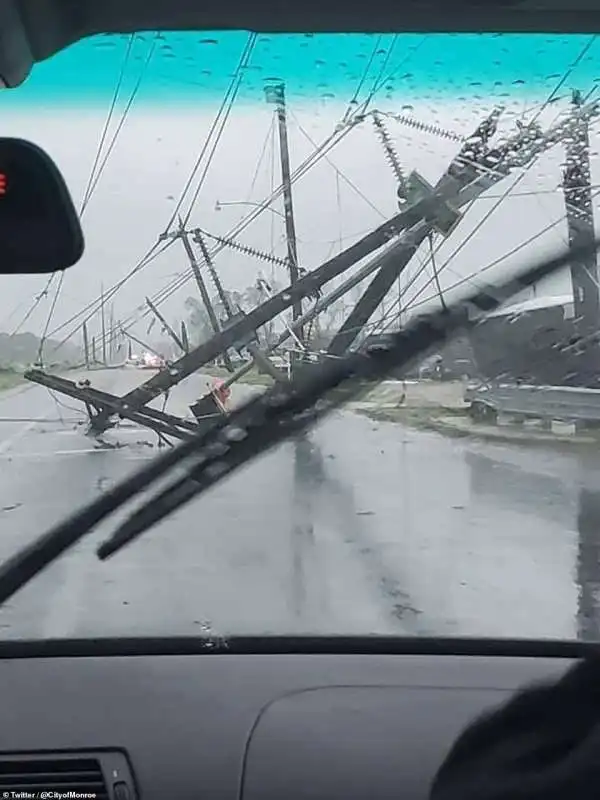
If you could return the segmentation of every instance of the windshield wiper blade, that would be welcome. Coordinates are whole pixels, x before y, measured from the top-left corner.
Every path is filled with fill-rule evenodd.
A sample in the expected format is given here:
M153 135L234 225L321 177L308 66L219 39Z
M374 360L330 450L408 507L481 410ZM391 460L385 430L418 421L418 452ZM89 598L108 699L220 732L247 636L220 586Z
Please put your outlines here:
M577 258L599 250L600 239L589 246L570 250L541 262L501 285L486 287L446 311L422 318L396 337L392 348L337 360L317 370L310 380L292 381L284 392L278 387L251 401L207 431L154 459L151 463L36 539L0 566L0 605L111 514L178 465L185 466L187 460L199 491L215 483L231 471L218 464L211 474L211 467L222 458L223 443L231 445L229 458L239 466L262 452L281 438L277 436L280 426L289 434L320 418L319 406L310 410L328 389L343 385L343 401L350 399L360 390L353 379L365 377L379 380L396 367L417 359L432 346L444 341L469 323L469 311L490 312L523 289L536 283ZM263 445L253 432L252 447L244 447L245 438L235 443L227 439L227 431L240 426L249 424L265 438ZM105 558L121 546L118 532L100 548L100 557ZM170 495L171 501L191 499L189 482L186 487L177 497ZM286 422L280 415L266 414L284 407L292 419ZM146 516L146 524L154 524L154 520ZM194 469L201 469L201 478Z
M280 384L254 401L252 409L244 407L229 415L228 419L206 434L203 460L189 469L188 473L154 496L120 525L113 535L98 548L98 557L104 560L191 500L198 496L253 458L285 440L301 433L364 391L364 381L371 383L382 379L393 369L404 366L419 357L433 346L449 339L458 331L474 325L483 312L490 312L518 292L534 284L564 263L567 256L560 256L529 269L502 285L480 289L454 306L417 319L400 332L391 334L386 348L380 346L336 360L304 378L286 385Z

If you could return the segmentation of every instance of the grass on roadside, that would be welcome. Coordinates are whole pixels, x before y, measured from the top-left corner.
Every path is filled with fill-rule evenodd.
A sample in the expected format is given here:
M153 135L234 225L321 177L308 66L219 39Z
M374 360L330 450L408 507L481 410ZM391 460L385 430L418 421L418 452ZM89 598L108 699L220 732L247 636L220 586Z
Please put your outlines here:
M370 409L357 407L356 411L374 421L400 423L412 427L426 429L432 426L435 418L452 416L459 417L467 417L467 409L451 408L440 406L418 407L400 407L376 408Z
M0 369L0 391L4 391L12 388L22 383L24 379L21 373L8 369Z
M261 374L254 366L250 371L237 381L241 384L246 384L264 386L272 386L273 380L269 375ZM223 367L219 367L209 365L202 367L201 373L208 375L226 380L232 375Z

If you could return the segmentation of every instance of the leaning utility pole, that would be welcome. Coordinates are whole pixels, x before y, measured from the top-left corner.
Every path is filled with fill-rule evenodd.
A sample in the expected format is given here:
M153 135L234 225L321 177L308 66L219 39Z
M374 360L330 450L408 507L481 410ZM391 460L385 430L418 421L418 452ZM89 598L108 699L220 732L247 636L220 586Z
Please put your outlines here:
M580 91L573 92L572 129L571 135L565 140L566 162L563 172L563 189L566 208L569 247L573 249L589 248L589 255L573 257L570 265L575 317L578 321L579 331L584 336L596 332L600 326L600 295L598 285L598 271L596 250L593 246L595 239L594 220L592 202L589 142L589 119L581 114L583 100Z
M434 229L446 234L460 219L460 209L470 206L473 200L515 170L529 165L540 155L573 135L574 120L570 117L552 125L546 132L533 125L523 128L499 145L489 146L486 142L477 158L463 148L431 191L421 176L412 172L407 181L409 196L400 211L346 249L298 279L296 284L274 294L252 311L241 313L212 338L199 344L170 365L170 369L159 371L141 385L121 397L83 386L35 368L25 373L25 378L91 405L95 410L93 429L96 433L107 430L118 415L177 438L185 438L204 424L196 414L197 423L160 412L148 406L152 401L229 349L241 350L256 339L256 331L303 299L310 297L364 259L371 256L359 269L326 297L320 297L315 305L285 332L284 339L297 332L297 325L303 326L371 274L378 286L369 285L367 307L364 294L358 304L363 304L362 316L367 319L397 279L400 271L410 260L417 244L425 240ZM600 101L579 107L577 119L582 121L600 116ZM235 243L234 248L252 254L252 250ZM343 327L348 335L353 333L348 319ZM180 232L174 232L169 237L180 238ZM240 370L230 381L240 376Z
M220 334L221 328L200 270L200 267L195 255L186 230L181 219L177 235L181 240L190 263L203 303L205 307L212 327L215 335ZM228 353L226 350L223 355L227 369L232 373L234 370Z
M285 85L281 82L266 87L265 91L267 101L275 106L278 124L284 208L287 247L287 258L290 277L290 284L292 288L298 282L299 276L296 235L291 182L291 175L289 154L285 92ZM292 305L293 319L295 321L302 317L303 311L301 297ZM300 341L304 344L304 332L302 328L297 331Z

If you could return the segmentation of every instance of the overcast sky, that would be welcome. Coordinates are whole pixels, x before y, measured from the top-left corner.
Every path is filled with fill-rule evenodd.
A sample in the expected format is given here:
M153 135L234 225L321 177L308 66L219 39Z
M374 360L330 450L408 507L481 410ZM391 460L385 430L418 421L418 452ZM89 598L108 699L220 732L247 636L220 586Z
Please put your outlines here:
M590 37L409 37L313 37L306 52L303 37L272 37L255 48L239 98L232 109L191 212L189 224L225 236L253 207L226 204L217 212L215 202L261 202L280 182L277 139L273 137L273 111L262 95L263 78L285 77L289 98L289 128L292 169L298 166L336 129L357 89L363 101L379 74L390 75L373 97L369 108L397 114L465 136L500 102L505 106L502 132L513 130L517 120L540 113L539 122L546 127L567 110L570 88L592 89L600 55ZM56 328L124 277L166 228L219 109L223 95L247 39L245 34L218 35L218 39L196 35L166 37L155 44L150 33L135 43L104 147L110 146L116 126L123 123L82 218L87 247L82 261L66 273L50 328ZM41 64L26 87L3 95L2 134L26 137L46 148L63 172L78 208L84 195L128 43L127 37L105 37L82 44L70 54ZM293 187L300 262L310 270L396 212L395 179L369 120L355 127ZM479 271L554 222L559 222L527 247L485 274L490 279L541 251L565 242L566 228L559 184L563 148L557 146L525 172L504 181L471 207L456 231L436 253L443 288ZM460 146L457 141L389 119L387 125L405 172L415 169L434 184ZM176 243L127 282L114 297L116 318L129 319L147 296L154 296L189 268L181 243ZM48 279L43 277L1 278L0 329L10 331L17 326ZM285 252L281 200L237 237L242 244L283 256ZM227 289L242 289L254 282L259 270L270 276L271 266L227 249L215 259ZM404 276L405 303L435 296L430 270L419 276L417 259ZM160 307L173 323L182 317L184 299L196 292L189 282ZM24 329L39 334L46 324L53 293L29 317ZM539 290L556 295L570 291L566 273ZM152 59L128 112L122 115L152 46ZM511 196L468 238L514 180L518 182ZM593 183L600 185L595 131L593 135ZM376 54L370 79L361 82L371 53ZM191 188L193 194L207 162L206 156ZM539 112L554 88L558 99ZM284 269L275 266L275 278L285 281ZM70 324L56 334L60 338L77 326ZM131 330L143 334L148 320ZM332 57L331 41L341 49ZM208 59L207 48L221 55Z

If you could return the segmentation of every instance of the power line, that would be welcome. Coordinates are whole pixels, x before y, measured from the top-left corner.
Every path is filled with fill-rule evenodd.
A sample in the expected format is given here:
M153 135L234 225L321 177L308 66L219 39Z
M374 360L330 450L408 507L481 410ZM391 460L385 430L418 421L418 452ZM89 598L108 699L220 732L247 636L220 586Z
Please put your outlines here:
M43 298L43 297L47 296L50 286L55 277L56 273L52 273L47 282L42 292L38 294L34 301L20 322L12 332L10 335L15 336L27 321L35 310Z
M343 139L360 119L349 122L344 128L335 130L295 171L291 178L293 183L301 177L327 153ZM242 219L224 238L232 238L236 236L246 228L271 205L274 200L281 195L283 188L281 184L275 191L256 208ZM165 287L155 294L152 300L155 305L159 305L171 296L189 281L193 274L191 270L186 270L177 278L173 280ZM130 327L137 321L146 317L150 312L143 308L140 314L136 311L124 320L124 325ZM218 245L211 253L212 258L224 249L224 245Z
M229 97L233 91L237 81L240 69L250 48L253 48L256 38L256 34L249 34L236 70L229 85L217 114L213 122L199 154L185 184L179 199L165 228L165 232L169 231L180 212L183 203L210 143L211 138L227 105Z
M251 34L249 40L247 49L234 75L235 82L222 117L220 121L215 141L209 154L208 159L195 191L190 202L190 206L183 220L184 227L188 223L195 204L205 180L229 117L234 103L243 82L244 76L243 69L247 68L256 42L257 34Z
M350 100L342 119L345 122L351 116L352 110L358 103L358 98L364 84L365 83L372 64L381 43L382 35L379 35L374 46L369 59L367 63L353 95Z
M113 136L107 153L96 174L96 169L101 156L102 148L105 142L123 80L127 64L129 60L135 35L130 35L127 47L109 109L106 121L100 139L84 195L80 215L82 216L96 187L117 139L140 85L154 49L156 40L154 40L140 76L133 90L123 114L119 125ZM46 323L40 346L38 358L41 358L41 353L52 319L58 298L64 282L64 273L62 271L57 289ZM56 273L52 273L43 291L37 298L13 334L21 328L29 318L43 297L47 296L51 284Z
M515 181L500 195L498 199L466 237L465 237L441 266L437 272L438 275L447 268L457 255L476 234L513 190L523 179L535 161L531 160L517 177ZM577 65L588 51L597 36L595 35L584 46L578 57L562 76L546 100L541 104L528 126L533 126L543 112L553 100L557 92ZM421 275L422 270L418 270L405 287L404 293L409 289ZM432 251L432 257L436 255L443 244L443 239L436 249ZM474 198L468 206L467 211L471 209L478 198ZM560 111L555 118L553 124L555 124L561 113Z
M459 280L447 288L446 292L452 291L467 283L472 283L477 288L482 288L475 282L477 277L493 268L523 249L560 224L564 221L564 217L561 217L545 227L517 245L479 270L475 276L467 276ZM429 297L417 302L415 302L420 295L428 288L432 281L430 279L417 293L406 309L412 310L429 302L435 298ZM600 190L593 194L593 198L600 196Z
M81 210L80 214L82 214L89 200L93 178L99 161L113 115L131 53L134 40L135 40L135 34L130 34L126 50L109 109L103 130L101 134L85 191L83 197Z
M158 38L158 34L153 40L151 44L141 71L136 82L111 141L105 156L100 165L92 183L86 203L87 204L97 185L112 152L115 146L120 132L125 122L139 90L155 51Z
M359 114L356 114L354 119L341 130L334 131L305 161L295 172L292 177L295 182L302 176L344 137L358 120ZM154 296L153 302L157 305L163 302L182 287L192 276L191 270L186 270L182 275L171 282ZM234 236L243 230L253 221L281 194L283 188L281 185L270 197L244 219L230 232L229 237ZM180 208L193 181L193 177L207 148L210 138L210 134L187 182L167 229L171 226L177 212ZM232 93L236 93L239 88L239 78L236 84L235 79L232 83L211 130L215 129ZM250 38L239 63L241 67L249 57L254 40ZM128 327L135 323L139 313L135 312L124 321L124 325ZM109 293L110 297L125 281L121 281ZM145 318L149 312L145 308L141 313L141 319ZM139 265L128 275L127 279L139 269ZM215 254L223 250L221 245L215 249ZM72 317L66 324L73 322ZM81 311L75 318L81 317ZM71 338L75 331L66 338ZM197 189L194 200L198 193Z
M59 282L54 296L39 345L37 360L40 362L42 361L42 353L47 334L61 290L64 280L65 272L63 271L60 275Z
M275 123L275 118L272 116L267 134L263 143L249 190L246 196L246 201L249 201L253 193L260 170L267 153L270 144L273 140L273 135ZM273 191L273 183L271 183L271 191Z
M324 156L324 160L333 168L338 176L362 199L380 216L384 219L386 215L356 186L353 181L344 174L328 156ZM315 142L301 124L294 113L290 109L289 114L293 120L298 129L314 148L318 147Z
M174 244L174 240L170 240L161 243L157 241L127 274L115 284L107 290L104 295L104 299L112 299L118 290L135 275ZM88 319L98 311L103 299L99 297L89 303L78 312L62 323L50 332L49 336L55 335L82 317ZM61 341L59 347L68 341L79 330L80 324L76 328Z

